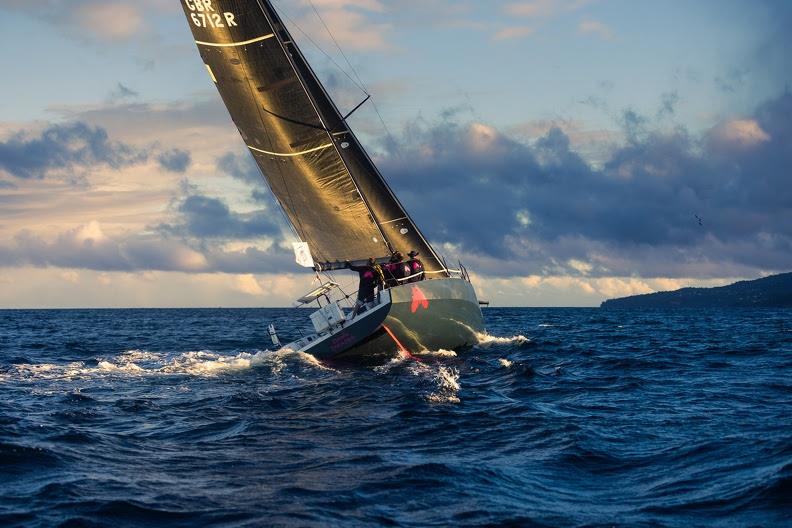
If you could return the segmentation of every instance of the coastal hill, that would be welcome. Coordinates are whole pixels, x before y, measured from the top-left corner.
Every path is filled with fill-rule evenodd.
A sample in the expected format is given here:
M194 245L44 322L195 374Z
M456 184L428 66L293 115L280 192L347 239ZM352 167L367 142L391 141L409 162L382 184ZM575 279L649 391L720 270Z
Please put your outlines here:
M709 308L732 307L792 307L792 273L786 273L749 281L742 281L728 286L712 288L685 288L675 291L640 295L605 301L601 307L611 309L664 308Z

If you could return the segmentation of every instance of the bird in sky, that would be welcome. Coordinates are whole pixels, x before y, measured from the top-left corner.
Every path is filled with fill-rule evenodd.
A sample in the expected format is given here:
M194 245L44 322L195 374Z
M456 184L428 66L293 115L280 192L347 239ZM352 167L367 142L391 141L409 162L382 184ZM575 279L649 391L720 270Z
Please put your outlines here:
M698 214L694 214L695 219L698 221L699 226L703 226L704 225L702 217L701 218Z

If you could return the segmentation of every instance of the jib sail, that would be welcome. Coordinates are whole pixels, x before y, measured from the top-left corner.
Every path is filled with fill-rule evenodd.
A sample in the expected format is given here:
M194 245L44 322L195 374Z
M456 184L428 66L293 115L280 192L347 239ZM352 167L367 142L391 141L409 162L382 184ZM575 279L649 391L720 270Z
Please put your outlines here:
M427 272L443 270L444 266L388 186L299 50L269 0L182 0L182 5L203 60L235 123L273 192L300 237L309 244L315 261L330 267L335 262L388 256L393 252L420 251Z

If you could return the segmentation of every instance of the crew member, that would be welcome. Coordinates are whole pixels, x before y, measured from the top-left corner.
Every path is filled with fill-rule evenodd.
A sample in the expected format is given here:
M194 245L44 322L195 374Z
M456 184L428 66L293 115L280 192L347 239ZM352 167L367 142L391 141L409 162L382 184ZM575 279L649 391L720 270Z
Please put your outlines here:
M359 273L359 283L358 296L353 313L353 317L368 303L374 300L377 285L382 288L384 284L384 278L382 269L372 256L364 266L354 266L348 261L345 263L347 268Z
M400 280L406 277L405 273L406 269L402 252L395 252L392 256L389 262L382 267L385 273L385 282L387 288L392 288L397 286L400 284Z
M406 276L411 278L407 282L412 283L422 281L425 277L423 263L417 258L420 253L414 250L407 255L411 258L407 261L408 271Z

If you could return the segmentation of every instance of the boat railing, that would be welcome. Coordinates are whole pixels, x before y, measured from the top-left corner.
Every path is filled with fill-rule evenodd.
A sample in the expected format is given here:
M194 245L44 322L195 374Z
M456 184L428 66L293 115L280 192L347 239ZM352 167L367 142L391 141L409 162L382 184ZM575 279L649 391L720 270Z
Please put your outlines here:
M443 269L444 270L432 271L427 271L423 273L430 275L438 275L440 274L445 275L450 278L464 278L465 274L463 270Z
M412 282L419 278L424 278L428 275L443 275L449 278L459 278L468 280L468 276L463 266L461 270L446 269L435 271L422 271L404 278L396 279L398 283L402 284Z

